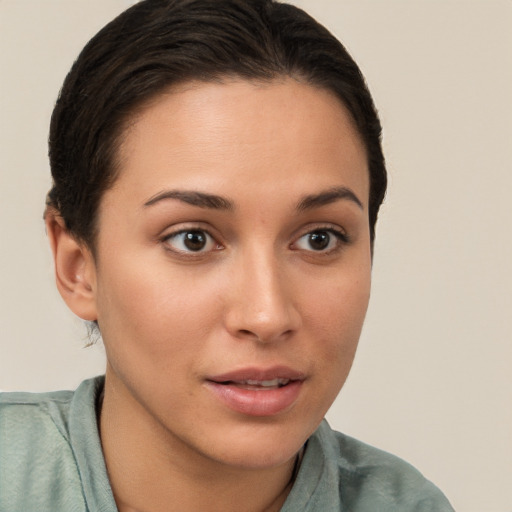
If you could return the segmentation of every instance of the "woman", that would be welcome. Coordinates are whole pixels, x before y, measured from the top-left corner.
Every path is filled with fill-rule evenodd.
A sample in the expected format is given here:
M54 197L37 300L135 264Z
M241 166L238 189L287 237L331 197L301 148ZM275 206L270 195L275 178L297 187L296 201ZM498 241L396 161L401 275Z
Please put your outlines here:
M322 420L348 375L368 304L375 223L387 184L380 140L380 125L369 93L357 66L338 41L300 9L268 0L144 0L115 19L87 44L65 81L51 121L50 156L54 185L49 194L45 220L54 257L58 290L71 310L101 333L107 353L106 377L84 382L74 393L6 394L1 403L0 510L203 511L371 511L452 511L446 497L405 462L333 431Z

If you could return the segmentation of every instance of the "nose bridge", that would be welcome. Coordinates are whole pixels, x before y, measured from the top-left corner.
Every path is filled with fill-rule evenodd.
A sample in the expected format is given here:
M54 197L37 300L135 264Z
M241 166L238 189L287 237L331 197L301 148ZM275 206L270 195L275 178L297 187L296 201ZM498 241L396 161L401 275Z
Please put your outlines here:
M233 276L235 293L230 305L228 315L228 328L237 337L251 337L263 342L274 341L297 329L300 318L294 305L289 284L286 279L285 270L271 247L260 246L249 248L241 254Z

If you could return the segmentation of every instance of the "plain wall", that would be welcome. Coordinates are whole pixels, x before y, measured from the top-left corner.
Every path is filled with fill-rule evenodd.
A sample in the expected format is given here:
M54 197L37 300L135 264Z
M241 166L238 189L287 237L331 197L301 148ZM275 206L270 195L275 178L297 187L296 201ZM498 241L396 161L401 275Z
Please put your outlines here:
M333 427L407 459L444 490L458 512L512 512L512 240L512 100L512 2L488 0L418 0L384 1L296 0L340 37L364 71L381 114L391 183L377 232L371 305L351 377L328 415ZM49 118L59 88L70 65L86 41L112 17L133 2L123 0L0 0L0 388L4 390L44 390L73 388L83 379L103 372L104 356L101 346L84 349L87 338L84 325L67 311L54 287L52 265L42 219L45 195L50 185L46 143Z

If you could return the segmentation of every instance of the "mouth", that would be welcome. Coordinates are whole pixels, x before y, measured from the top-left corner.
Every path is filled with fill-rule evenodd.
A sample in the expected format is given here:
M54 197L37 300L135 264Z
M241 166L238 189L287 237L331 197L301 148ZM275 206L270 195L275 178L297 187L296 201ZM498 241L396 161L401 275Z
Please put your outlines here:
M297 400L300 395L305 377L302 373L292 370L286 367L276 367L266 370L246 369L206 378L206 386L223 405L240 414L251 416L272 416L289 410Z
M232 386L242 389L258 391L262 391L282 388L290 383L292 379L284 378L277 378L269 380L257 380L253 379L239 380L231 380L219 382L216 382L221 385Z

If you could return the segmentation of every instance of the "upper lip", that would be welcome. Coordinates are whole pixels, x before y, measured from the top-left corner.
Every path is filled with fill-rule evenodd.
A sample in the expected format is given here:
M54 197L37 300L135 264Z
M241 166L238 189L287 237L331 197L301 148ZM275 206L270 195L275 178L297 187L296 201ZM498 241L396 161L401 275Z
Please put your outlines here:
M206 380L219 383L231 382L256 381L268 381L276 379L283 379L292 381L305 379L304 373L285 366L275 366L268 368L264 368L250 367L238 369L228 372L211 376L208 376Z

